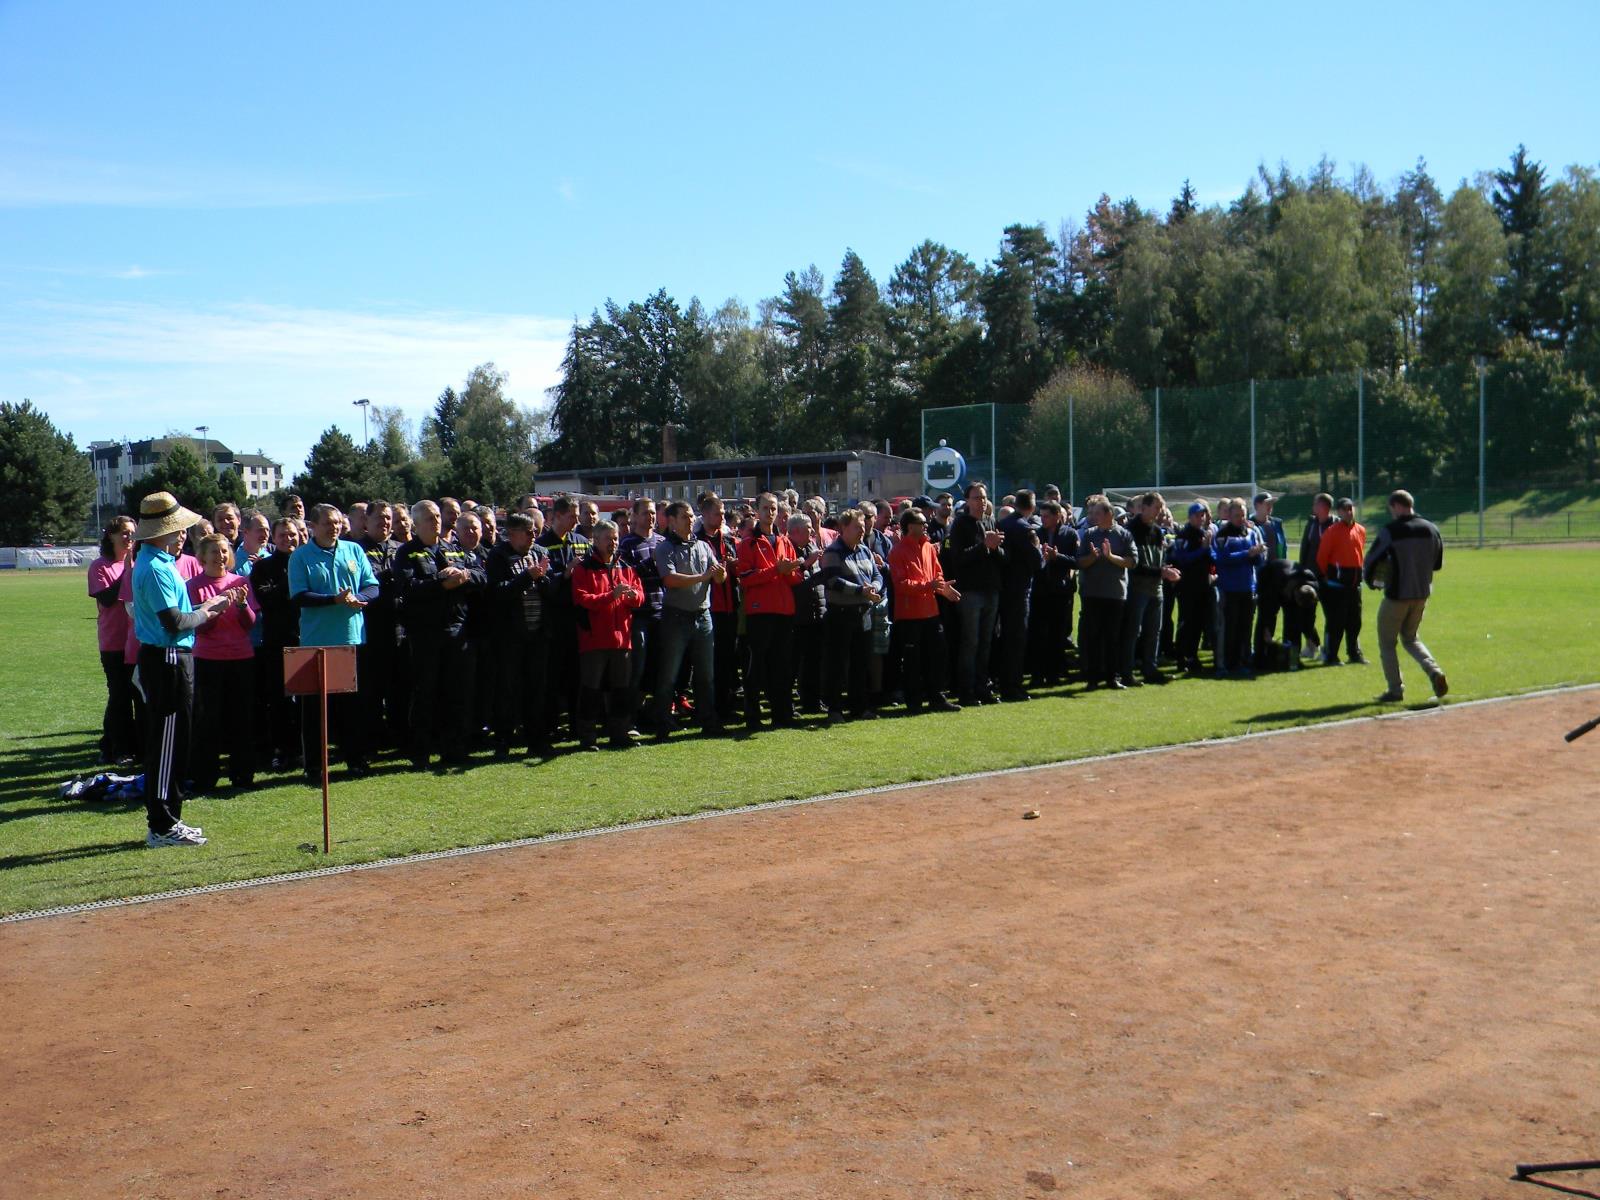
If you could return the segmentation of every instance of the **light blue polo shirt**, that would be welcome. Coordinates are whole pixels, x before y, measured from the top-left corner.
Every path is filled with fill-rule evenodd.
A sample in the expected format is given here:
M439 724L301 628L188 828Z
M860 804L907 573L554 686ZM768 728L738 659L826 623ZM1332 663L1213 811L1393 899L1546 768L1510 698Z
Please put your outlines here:
M194 611L185 584L177 573L174 556L148 543L141 543L136 559L133 578L134 622L138 641L145 645L167 647L192 648L195 640L194 630L189 630L170 635L160 620L159 613L168 609L177 609L181 614Z
M341 540L330 550L323 549L313 540L297 548L290 557L288 576L291 599L304 592L335 595L347 588L358 592L367 587L377 587L378 581L366 555L357 543ZM337 646L364 644L364 612L335 603L299 609L300 646Z

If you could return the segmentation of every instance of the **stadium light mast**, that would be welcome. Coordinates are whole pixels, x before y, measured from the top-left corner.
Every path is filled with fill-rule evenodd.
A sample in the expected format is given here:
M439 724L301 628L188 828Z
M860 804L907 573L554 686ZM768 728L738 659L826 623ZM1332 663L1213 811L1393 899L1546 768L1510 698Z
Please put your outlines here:
M202 435L202 466L208 476L210 475L208 444L208 436L210 427L207 425L196 426L196 432Z
M371 400L368 398L363 398L352 401L353 405L361 408L363 416L363 445L370 444L370 439L368 431L368 412L370 408Z

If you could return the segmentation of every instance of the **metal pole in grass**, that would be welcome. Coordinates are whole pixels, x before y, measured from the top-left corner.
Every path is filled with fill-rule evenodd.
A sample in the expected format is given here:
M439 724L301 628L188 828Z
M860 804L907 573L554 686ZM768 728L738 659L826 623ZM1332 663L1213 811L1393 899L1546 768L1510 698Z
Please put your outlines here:
M1364 369L1358 368L1357 378L1358 394L1358 439L1357 484L1356 493L1358 514L1364 512Z
M997 462L996 415L996 405L990 404L991 424L991 468L989 482L990 488L997 492L1001 490L998 483Z
M1070 391L1067 398L1068 410L1068 483L1067 499L1070 505L1077 496L1075 485L1075 445L1074 400Z
M1481 355L1474 359L1478 382L1478 532L1477 545L1481 550L1485 541L1486 477L1486 467L1485 360Z
M1256 485L1256 387L1253 377L1249 382L1250 411L1249 416L1249 431L1250 461L1249 468L1250 482L1253 489Z
M1157 386L1154 390L1154 430L1155 452L1155 487L1159 488L1162 482L1161 477L1161 389Z

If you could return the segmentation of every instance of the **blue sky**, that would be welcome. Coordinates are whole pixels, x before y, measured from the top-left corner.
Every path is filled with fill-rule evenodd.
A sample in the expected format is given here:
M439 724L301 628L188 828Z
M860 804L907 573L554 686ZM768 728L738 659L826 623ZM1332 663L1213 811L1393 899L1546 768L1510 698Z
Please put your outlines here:
M294 469L328 423L359 431L358 396L421 416L438 392L490 358L510 371L513 396L541 406L572 318L664 287L679 299L758 301L779 291L784 272L815 263L829 276L852 246L881 280L925 236L986 259L1006 223L1079 218L1102 191L1163 207L1188 177L1206 202L1237 196L1261 161L1305 170L1324 154L1389 181L1423 155L1443 188L1503 162L1519 141L1552 169L1600 160L1600 90L1592 84L1600 5L1546 2L1514 32L1502 6L903 3L782 5L306 4L0 3L0 398L31 398L81 442L205 425L233 449L263 449Z

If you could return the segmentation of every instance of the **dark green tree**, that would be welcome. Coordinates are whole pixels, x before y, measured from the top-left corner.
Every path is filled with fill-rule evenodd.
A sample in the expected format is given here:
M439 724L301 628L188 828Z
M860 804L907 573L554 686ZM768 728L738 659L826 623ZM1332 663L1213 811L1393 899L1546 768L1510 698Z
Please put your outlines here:
M380 448L374 444L358 449L351 438L335 425L324 432L308 454L305 469L294 477L288 490L301 496L309 507L318 503L331 503L346 511L355 502L376 498L397 499L400 491L395 478L383 465Z
M455 444L445 485L451 494L484 502L506 503L532 487L543 422L504 394L507 376L490 362L473 369L460 395L460 406L455 422Z
M0 402L0 545L27 545L42 537L67 541L82 536L89 520L96 488L88 457L77 448L71 435L59 433L47 415L25 399L19 404Z
M423 421L421 441L424 456L448 458L454 452L457 434L457 424L461 415L463 402L452 387L447 387L437 398L431 415Z
M1545 171L1541 163L1529 158L1523 145L1518 146L1507 168L1494 172L1495 186L1490 199L1506 237L1507 274L1501 292L1500 315L1508 335L1530 339L1552 336L1556 303L1544 225L1547 194Z
M1414 169L1402 174L1391 205L1396 233L1403 255L1406 296L1401 327L1403 362L1414 362L1421 352L1422 330L1432 306L1435 262L1439 251L1444 205L1444 200L1428 171L1424 160L1419 158Z
M1451 195L1441 214L1438 251L1429 270L1430 311L1422 331L1422 348L1428 360L1435 365L1465 364L1478 356L1497 356L1504 339L1499 321L1500 283L1506 271L1506 238L1491 206L1477 189L1464 184Z

